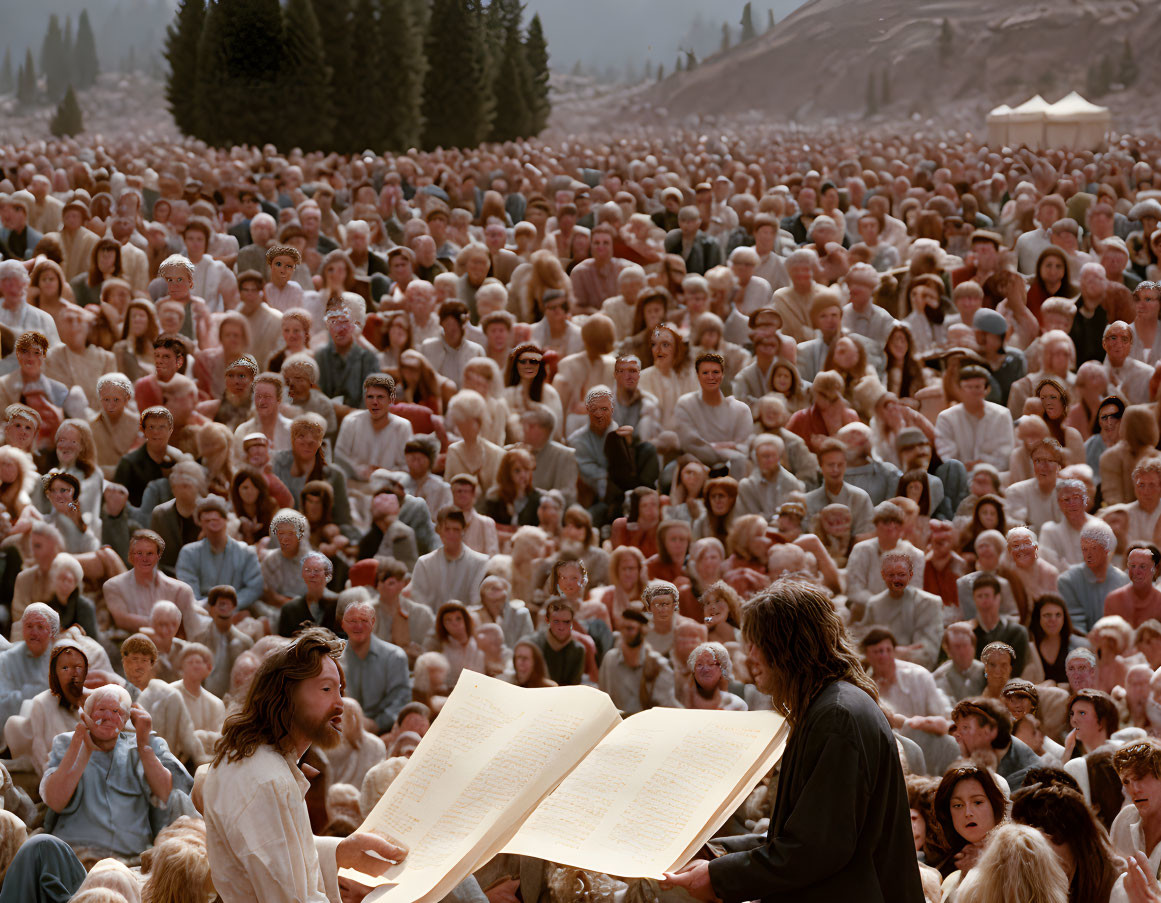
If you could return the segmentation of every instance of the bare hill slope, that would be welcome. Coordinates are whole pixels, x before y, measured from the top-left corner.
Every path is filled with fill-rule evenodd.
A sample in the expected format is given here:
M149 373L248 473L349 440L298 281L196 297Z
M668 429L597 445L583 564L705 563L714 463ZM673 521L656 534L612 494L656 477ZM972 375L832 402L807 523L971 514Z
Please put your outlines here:
M1039 92L1052 102L1074 88L1084 93L1087 68L1105 56L1118 59L1128 38L1141 74L1134 86L1096 99L1114 108L1117 128L1155 127L1161 118L1161 106L1148 96L1161 70L1161 61L1152 50L1161 38L1161 3L1156 0L811 0L770 32L706 60L694 70L672 76L634 97L634 105L673 115L757 112L804 122L866 113L869 76L880 86L884 71L889 72L889 99L882 112L893 117L917 114L924 117L959 112L975 116L999 102L1018 103ZM945 53L939 36L945 18L951 29L950 51Z

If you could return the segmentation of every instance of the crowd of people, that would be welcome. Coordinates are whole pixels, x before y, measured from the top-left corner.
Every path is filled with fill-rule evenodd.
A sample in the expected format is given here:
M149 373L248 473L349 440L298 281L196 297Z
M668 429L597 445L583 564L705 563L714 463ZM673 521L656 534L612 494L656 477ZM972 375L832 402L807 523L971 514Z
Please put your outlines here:
M803 134L754 126L714 137L683 132L355 158L121 139L0 147L0 608L2 612L0 900L197 901L230 896L222 823L206 815L201 782L262 668L308 626L340 639L341 743L308 745L298 771L314 835L351 836L416 747L465 670L527 687L596 686L627 716L655 706L746 711L771 708L742 631L747 602L786 577L824 591L894 734L928 900L990 901L1016 881L1043 902L1161 901L1161 140L1125 138L1103 152L990 149L962 136ZM535 880L539 900L609 899L624 886L615 879L547 864ZM261 900L292 899L296 879L265 836L236 835L230 855L262 863ZM506 863L456 889L455 900L530 901L528 863ZM724 833L766 830L780 790L776 771L728 822ZM327 877L330 899L360 899L365 889Z

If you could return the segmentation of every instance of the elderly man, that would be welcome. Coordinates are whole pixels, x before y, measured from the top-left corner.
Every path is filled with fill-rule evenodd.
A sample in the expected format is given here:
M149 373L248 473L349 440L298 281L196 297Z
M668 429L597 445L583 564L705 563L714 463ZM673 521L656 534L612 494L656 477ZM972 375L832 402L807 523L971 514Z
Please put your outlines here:
M155 604L162 600L172 601L182 611L183 627L186 637L204 630L206 615L196 604L192 589L181 580L168 577L158 568L165 549L165 542L153 530L138 530L130 537L129 556L130 570L106 581L102 586L105 603L117 629L125 633L137 632L150 624L150 615Z
M901 735L915 743L922 751L927 774L941 775L958 755L958 746L948 735L950 725L951 705L929 670L898 656L896 638L891 631L882 627L874 627L861 640L860 645L882 699L887 702L902 723L894 725Z
M746 445L753 432L753 414L747 406L738 400L723 395L721 387L725 372L725 359L720 353L711 351L700 354L694 365L700 389L679 397L675 410L675 426L683 449L696 457L708 466L726 465L736 479L742 478L746 470Z
M407 653L401 648L385 641L375 634L376 608L369 600L357 599L347 605L342 615L341 624L348 640L341 660L346 684L345 695L356 699L363 709L365 729L376 734L385 734L391 730L402 707L411 701L411 686Z
M883 557L888 554L898 552L908 557L912 564L911 585L922 590L924 571L924 553L902 537L905 517L902 510L892 502L882 502L875 509L872 520L875 536L856 543L850 552L845 570L848 605L853 621L861 618L871 597L884 591L886 587L882 574Z
M158 657L157 648L147 636L139 633L128 637L121 646L122 667L129 685L130 697L152 717L152 731L166 742L172 754L180 761L201 764L208 760L196 735L193 722L179 691L168 683L155 677L155 669Z
M637 438L631 427L617 425L613 418L614 403L612 390L605 386L593 386L586 395L584 401L590 424L573 432L568 438L569 445L574 449L581 481L591 494L589 510L595 526L601 527L612 521L626 492L641 485L656 485L660 470L657 453L652 445Z
M732 666L729 654L720 642L703 642L691 651L686 662L690 678L687 693L683 701L687 708L723 711L745 711L749 708L744 700L728 690Z
M1136 541L1157 543L1161 540L1161 459L1154 457L1144 457L1133 467L1132 476L1136 499L1126 506L1129 519L1128 538L1130 542Z
M943 460L958 459L969 471L978 463L988 463L998 468L1007 469L1014 442L1014 431L1011 416L1007 409L986 400L990 385L987 371L976 365L962 366L957 377L962 401L939 413L936 422L935 450Z
M1110 564L1110 556L1116 545L1116 536L1105 522L1099 520L1085 526L1081 531L1081 547L1083 562L1072 565L1058 579L1058 590L1068 607L1073 626L1084 634L1103 616L1106 597L1113 591L1129 583L1129 579L1124 573Z
M1150 402L1150 381L1153 374L1153 367L1143 361L1130 356L1134 335L1129 325L1121 320L1107 325L1102 336L1102 347L1105 352L1104 369L1108 379L1108 392L1122 398L1127 405L1144 404Z
M405 466L404 447L413 434L410 422L390 412L390 407L395 399L395 380L388 374L372 373L363 380L363 410L354 411L342 420L335 446L335 461L356 486L369 480L372 473L379 468L398 470Z
M521 416L521 425L523 433L523 441L533 455L536 465L533 477L533 486L543 491L558 489L565 496L566 504L570 504L575 496L577 475L576 453L573 449L552 439L556 429L556 419L554 413L540 405L529 408Z
M420 557L416 563L410 586L410 595L416 601L427 606L434 612L448 600L459 600L468 605L473 605L478 601L479 587L484 578L489 558L464 545L463 539L466 523L463 513L450 505L438 512L437 531L443 547Z
M341 417L362 405L364 388L367 377L379 370L379 359L375 352L358 344L357 339L364 325L365 312L359 313L352 309L355 305L344 300L343 304L326 311L325 320L330 337L326 346L318 350L314 356L319 368L319 388L327 398L342 398L341 402L336 403L336 416Z
M737 514L760 514L767 517L785 501L791 492L803 492L806 488L801 481L782 466L781 461L785 446L781 438L772 434L761 434L752 441L752 459L756 467L755 471L740 481L735 509Z
M114 372L105 374L98 378L95 385L97 404L93 406L97 412L90 417L88 421L93 434L97 455L96 461L107 479L112 478L115 470L122 458L131 451L138 441L139 421L135 408L130 404L133 398L133 383L121 373Z
M896 655L931 670L936 664L942 635L942 602L940 598L911 585L915 575L912 559L903 552L895 551L884 555L881 562L881 576L887 589L869 598L859 632L865 632L874 626L888 627L897 639Z
M228 535L228 509L224 500L216 495L200 500L196 507L196 515L204 538L183 547L179 553L176 565L176 576L190 587L196 599L204 604L211 586L230 585L237 589L239 609L245 610L262 596L263 587L260 566L254 549Z
M219 698L223 698L230 688L230 678L233 667L239 656L253 645L253 639L233 625L237 608L237 594L232 586L216 586L211 588L207 596L207 608L209 612L209 623L201 633L189 637L191 643L198 643L210 650L213 656L213 668L204 681L204 688Z
M321 626L340 636L344 636L337 612L338 596L327 587L334 575L334 565L328 557L320 552L313 551L304 556L301 575L305 590L303 594L282 606L277 623L277 633L284 637L291 637L305 625Z
M1161 551L1152 543L1133 543L1127 554L1127 567L1129 584L1109 593L1104 603L1104 616L1120 615L1136 629L1147 620L1161 618L1161 592L1154 583L1161 574Z
M610 696L617 708L627 716L653 707L679 707L675 696L673 670L663 656L645 642L649 619L642 611L629 609L623 613L620 623L620 644L605 654L599 669L599 688Z
M1007 487L1004 498L1007 515L1012 521L1026 523L1039 534L1046 523L1061 520L1061 511L1058 504L1058 473L1065 463L1064 451L1057 440L1049 437L1038 441L1033 445L1031 455L1034 477L1020 481Z
M176 576L175 570L179 553L182 548L197 541L202 533L198 522L196 508L198 500L207 493L207 481L204 469L194 461L182 461L171 470L168 482L173 498L156 506L149 515L150 528L162 538L165 548L161 563L162 571L169 576Z
M189 808L188 794L192 789L193 779L169 749L164 739L152 732L152 719L142 707L132 704L129 692L115 684L95 689L85 702L83 713L73 732L56 736L39 792L49 811L45 821L45 830L76 848L84 848L98 858L110 854L123 859L137 857L152 844L157 824L164 825Z
M270 526L270 537L278 547L269 549L262 558L260 566L264 588L263 603L271 609L278 609L294 598L302 594L305 588L301 576L302 562L311 549L308 537L309 525L305 517L299 512L292 509L281 509L272 518ZM273 611L262 613L272 615Z
M60 631L59 615L45 603L33 603L25 609L21 621L23 639L0 653L0 725L10 717L19 714L24 703L48 687L49 667L49 652Z
M52 316L27 302L26 295L29 283L29 276L23 264L16 260L0 261L0 325L6 326L18 335L30 331L40 332L49 340L50 346L60 342L55 322Z
M813 517L829 504L843 504L852 512L852 535L857 538L870 533L872 529L873 506L867 492L859 487L850 485L845 482L847 463L846 446L836 438L828 438L819 443L817 455L823 478L823 485L808 493L805 498L809 516Z
M844 475L844 482L866 490L873 504L877 505L896 496L901 472L894 464L874 457L872 453L872 429L864 423L850 423L840 428L835 437L847 447L847 468Z
M976 640L973 628L968 622L955 622L946 626L942 647L948 658L934 670L933 676L939 689L954 703L969 697L980 695L986 687L986 679L983 665L976 657Z
M1043 521L1039 528L1041 551L1045 561L1061 571L1082 558L1081 533L1084 527L1098 520L1088 513L1088 492L1083 482L1073 479L1057 480L1055 487L1056 511L1050 518ZM1048 443L1054 440L1046 439L1041 444Z

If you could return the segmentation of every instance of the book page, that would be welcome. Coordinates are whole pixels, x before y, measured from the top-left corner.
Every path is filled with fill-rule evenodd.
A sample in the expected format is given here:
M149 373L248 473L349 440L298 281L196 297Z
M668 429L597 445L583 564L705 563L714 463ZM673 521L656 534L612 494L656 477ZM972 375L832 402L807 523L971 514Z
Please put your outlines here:
M721 825L780 758L788 735L783 717L772 712L720 712L655 708L630 717L604 738L535 811L504 850L508 853L521 854L620 877L653 877L682 866Z
M339 874L376 889L367 899L397 903L437 900L502 849L528 814L620 719L610 697L594 688L576 687L529 690L465 670L437 719L406 765L359 830L378 831L409 849L406 859L376 879L345 868Z

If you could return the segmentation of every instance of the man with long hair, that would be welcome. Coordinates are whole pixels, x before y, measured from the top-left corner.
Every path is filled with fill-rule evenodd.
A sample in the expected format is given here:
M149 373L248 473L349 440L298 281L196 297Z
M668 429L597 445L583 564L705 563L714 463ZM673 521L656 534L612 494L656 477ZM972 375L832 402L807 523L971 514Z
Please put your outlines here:
M730 903L752 900L838 901L849 900L918 903L923 899L903 775L895 738L878 704L878 691L846 639L844 627L826 593L810 584L784 578L746 603L742 631L756 688L772 697L774 708L785 716L792 730L783 759L773 815L767 835L748 835L718 840L728 853L711 862L697 860L663 880L664 888L683 887L697 900Z
M311 745L328 750L341 742L343 676L339 661L344 646L327 630L310 627L264 661L253 678L243 709L227 718L204 784L203 803L209 860L214 884L224 903L318 903L339 899L336 868L350 867L374 876L405 856L405 850L377 835L359 832L339 841L313 837L304 796L310 784L297 764Z

